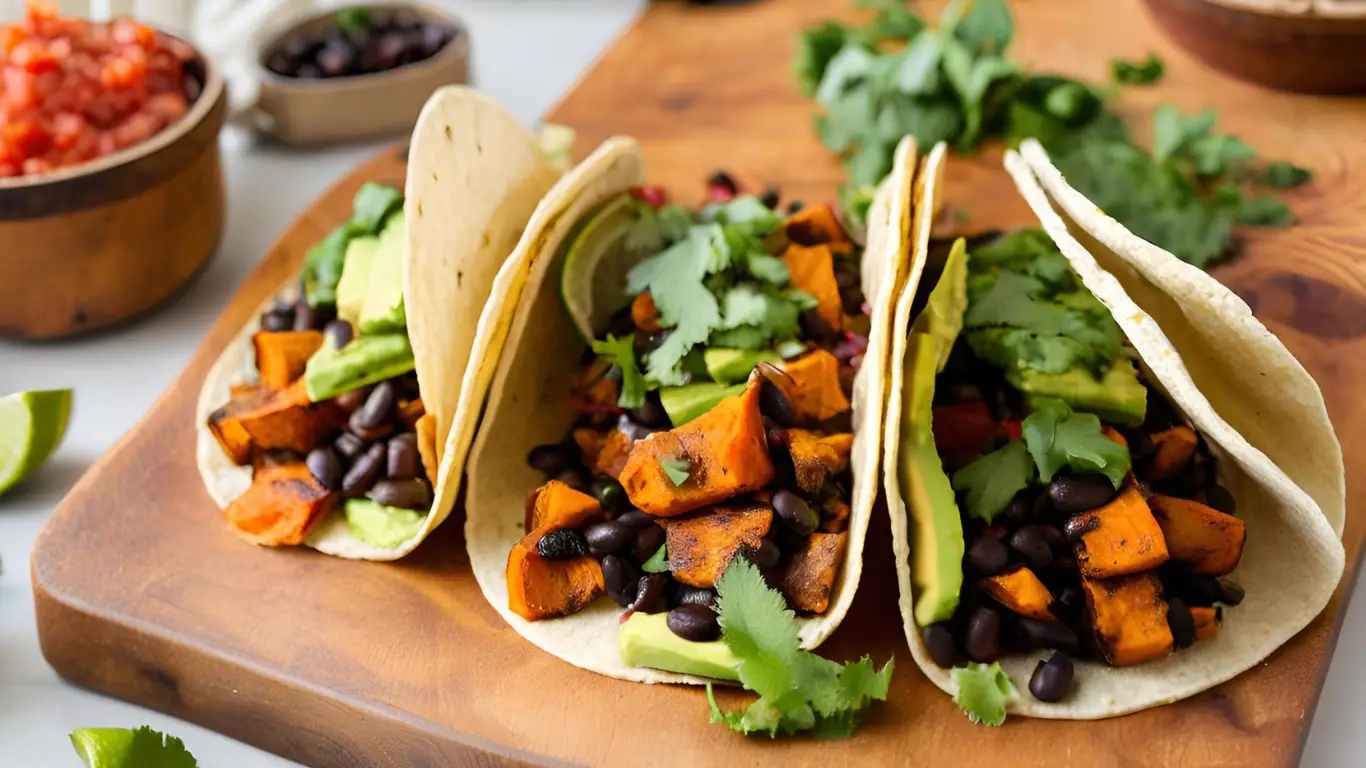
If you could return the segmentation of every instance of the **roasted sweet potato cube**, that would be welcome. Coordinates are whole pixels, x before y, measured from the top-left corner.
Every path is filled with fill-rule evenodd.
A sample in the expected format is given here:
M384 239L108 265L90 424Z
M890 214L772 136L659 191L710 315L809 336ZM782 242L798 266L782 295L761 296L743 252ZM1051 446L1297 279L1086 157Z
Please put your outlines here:
M801 548L793 553L783 575L782 590L794 610L802 613L813 614L823 613L827 609L845 554L848 533L812 533Z
M1020 615L1044 621L1058 621L1049 608L1053 601L1053 596L1047 588L1029 568L1021 567L1012 571L984 579L980 583L981 588L1007 608Z
M659 312L649 291L645 291L635 297L631 305L631 316L635 326L645 333L655 333L661 330L659 323Z
M261 467L254 472L252 485L225 508L224 515L235 532L246 540L259 545L270 546L299 545L312 525L333 509L337 497L318 483L303 462Z
M230 387L230 398L236 398L240 396L244 396L260 390L259 384L232 384Z
M1234 570L1240 559L1246 537L1245 524L1241 519L1228 515L1196 501L1155 494L1150 501L1153 514L1162 530L1171 559L1186 564L1193 573L1210 576L1222 576Z
M323 345L323 333L316 330L300 331L260 331L253 336L256 363L262 385L266 388L275 391L284 389L303 375L309 358Z
M397 410L398 418L410 429L415 429L417 421L426 414L424 401L420 398L411 399L400 403Z
M788 240L806 246L822 244L840 244L846 246L851 245L851 240L839 221L834 209L828 204L807 205L787 218L785 227Z
M772 523L774 511L766 503L740 501L735 503L714 506L683 517L659 520L666 532L666 550L668 567L677 581L699 588L713 588L737 553L757 551Z
M1219 631L1222 618L1222 609L1218 607L1206 607L1194 606L1190 608L1194 623L1195 631L1195 637L1197 641L1214 637Z
M816 496L827 480L847 470L853 435L849 433L840 433L829 435L821 435L815 432L792 428L789 432L789 450L793 463L798 488L807 496Z
M764 427L758 408L759 380L752 377L744 392L724 399L705 414L673 430L655 433L635 442L619 479L634 506L656 517L668 517L722 502L737 495L761 489L773 478L773 469L768 453ZM666 470L664 462L677 472L680 468L688 474L678 485Z
M843 532L847 527L851 509L849 504L843 499L836 496L832 496L821 504L819 518L820 516L819 530L828 533L836 533Z
M839 374L839 361L829 351L818 349L782 364L787 377L774 377L775 382L787 397L799 422L804 423L817 423L848 410L851 404L842 390Z
M783 259L790 273L792 287L812 295L818 302L815 310L832 329L838 330L842 328L843 313L838 284L834 269L834 254L828 245L803 246L791 242L784 253Z
M617 402L620 396L620 383L606 376L610 366L601 360L596 360L579 369L572 378L570 384L571 389L570 408L573 412L593 416L597 420L604 420L620 412Z
M1092 578L1110 578L1152 569L1166 561L1169 556L1165 538L1136 483L1130 479L1112 501L1102 507L1075 515L1067 522L1066 531L1073 544L1078 566L1083 575Z
M344 414L334 402L310 403L301 378L286 388L269 394L257 407L245 410L236 415L242 429L248 434L252 447L257 450L285 449L305 454L314 448L344 421Z
M603 475L618 479L623 472L632 450L633 442L625 433L615 429L608 432L601 450L591 466L596 474Z
M439 472L439 462L437 456L436 438L435 434L436 424L435 414L426 413L416 421L414 427L417 439L418 452L428 480L435 488Z
M597 499L585 493L576 490L564 483L557 480L550 480L540 488L533 505L531 517L528 523L527 531L538 530L543 533L566 528L578 528L587 522L603 518L604 514Z
M1156 450L1147 472L1148 481L1163 480L1177 476L1188 467L1197 447L1198 438L1193 430L1186 426L1179 426L1154 433L1150 436Z
M210 431L228 456L238 465L246 465L252 462L253 449L251 436L243 426L241 420L241 415L259 410L271 398L271 393L257 387L234 387L230 401L210 414L207 421Z
M1117 430L1109 424L1102 424L1102 433L1112 441L1122 446L1127 449L1128 445L1127 439Z
M1096 644L1107 663L1113 666L1130 666L1167 655L1173 649L1173 637L1167 622L1167 605L1162 595L1160 583L1154 572L1149 571L1108 579L1093 579L1083 576L1081 580Z
M523 537L511 550L506 569L509 609L524 619L532 621L569 615L580 610L605 592L605 583L601 565L595 557L584 556L561 560L550 560L537 554L537 544L546 531L536 530Z

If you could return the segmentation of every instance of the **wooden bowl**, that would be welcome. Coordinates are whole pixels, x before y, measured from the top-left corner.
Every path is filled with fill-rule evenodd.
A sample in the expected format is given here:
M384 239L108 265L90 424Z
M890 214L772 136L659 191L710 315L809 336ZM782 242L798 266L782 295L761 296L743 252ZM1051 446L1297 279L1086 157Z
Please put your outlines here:
M216 249L224 225L225 193L217 138L227 111L222 77L202 55L186 65L186 71L201 82L201 92L182 119L142 143L90 162L37 176L0 179L0 336L27 339L53 339L100 329L144 313L166 299L198 271Z
M1322 94L1366 93L1366 16L1331 16L1249 8L1207 0L1143 0L1150 14L1167 37L1205 64L1232 76L1278 90Z
M276 35L258 50L253 67L260 85L251 120L258 130L290 145L315 145L399 135L411 130L425 102L438 86L468 83L468 30L458 19L440 8L420 3L404 2L358 7L387 12L405 9L428 21L442 22L456 27L457 35L432 57L383 72L313 80L283 77L265 68L265 58L283 39L322 31L330 26L338 8L313 16Z

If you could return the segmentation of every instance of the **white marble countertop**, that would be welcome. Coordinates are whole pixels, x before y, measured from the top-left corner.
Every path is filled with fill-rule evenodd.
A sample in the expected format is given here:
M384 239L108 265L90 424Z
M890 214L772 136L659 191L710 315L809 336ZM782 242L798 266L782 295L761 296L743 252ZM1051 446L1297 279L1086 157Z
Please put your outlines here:
M259 768L295 765L190 723L75 688L59 679L43 660L37 641L28 566L30 548L48 514L81 473L141 417L179 371L245 276L294 217L324 189L381 146L377 144L303 153L254 144L248 137L230 128L223 137L230 202L226 234L216 259L185 295L150 319L108 335L53 345L22 345L0 341L0 392L72 386L76 391L75 410L65 445L39 475L0 502L0 767L73 768L79 764L66 735L79 727L149 725L181 737L205 768ZM472 27L474 77L478 85L508 106L531 126L645 3L641 0L446 0ZM1350 609L1304 754L1303 766L1355 765L1366 752L1366 732L1356 714L1366 709L1366 657L1355 649L1366 641L1366 610L1359 599Z

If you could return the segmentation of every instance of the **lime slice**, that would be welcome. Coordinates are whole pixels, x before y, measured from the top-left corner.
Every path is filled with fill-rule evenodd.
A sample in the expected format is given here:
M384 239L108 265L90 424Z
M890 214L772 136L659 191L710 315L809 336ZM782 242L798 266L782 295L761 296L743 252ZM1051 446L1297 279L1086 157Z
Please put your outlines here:
M630 194L623 194L610 200L594 211L572 240L565 255L561 276L561 293L564 304L579 334L587 343L610 323L611 316L630 302L625 290L627 274L638 262L654 254L653 250L633 250L629 241L630 230L639 220L638 210Z
M44 463L61 441L66 431L72 403L72 390L48 390L17 393L0 398L0 494L27 477Z

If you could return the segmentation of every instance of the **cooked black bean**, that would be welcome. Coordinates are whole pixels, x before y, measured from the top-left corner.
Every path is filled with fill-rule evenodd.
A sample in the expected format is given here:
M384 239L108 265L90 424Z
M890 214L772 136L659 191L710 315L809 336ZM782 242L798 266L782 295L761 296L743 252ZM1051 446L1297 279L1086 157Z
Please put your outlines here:
M1076 632L1067 625L1056 621L1044 621L1022 616L1017 621L1017 631L1031 649L1050 649L1063 650L1073 654L1077 653L1079 648L1079 640Z
M618 418L616 425L616 429L624 434L633 442L643 439L659 430L642 425L635 421L627 414L621 414Z
M1058 515L1058 511L1053 504L1046 488L1044 491L1036 495L1031 505L1031 509L1030 514L1033 519L1043 521L1052 519Z
M1221 601L1224 595L1219 581L1216 577L1193 574L1178 570L1175 566L1162 569L1160 575L1167 595L1179 597L1187 606L1207 607Z
M601 566L603 571L605 587L609 596L624 608L630 605L636 598L637 572L629 563L615 555L609 555L602 559Z
M326 338L335 349L340 349L348 345L354 336L354 330L348 321L337 319L327 323L323 331Z
M666 609L664 597L665 588L670 580L667 574L661 573L641 574L638 580L635 600L627 607L632 611L644 613L657 613Z
M636 353L638 357L644 357L662 345L672 333L672 329L666 329L650 334L638 333L634 335L633 349Z
M385 421L374 427L360 427L348 424L348 429L359 437L368 442L381 441L393 434L396 430L394 423L391 421Z
M1046 567L1052 562L1053 554L1048 535L1042 531L1050 526L1034 525L1027 525L1022 527L1010 536L1009 543L1011 548L1022 556L1035 571Z
M310 472L320 485L329 490L339 490L342 485L343 473L341 461L335 450L330 447L319 447L308 453L306 464Z
M572 529L558 529L549 532L542 536L537 545L537 553L542 557L552 560L564 560L582 556L588 553L588 547L583 535L579 531Z
M588 485L580 471L577 468L571 467L556 475L553 479L562 483L577 491L586 493L588 490Z
M619 482L611 478L600 477L594 479L590 485L591 494L596 498L604 511L613 514L625 507L628 502L625 492Z
M1217 580L1220 587L1220 597L1218 601L1230 606L1237 606L1242 602L1245 596L1245 590L1238 584L1226 578L1221 578Z
M738 186L734 179L725 171L718 170L711 175L707 180L707 187L717 187L723 189L728 192L733 196L739 193Z
M1048 495L1053 507L1066 514L1075 514L1103 506L1115 497L1116 490L1106 475L1092 474L1056 477L1049 485Z
M642 564L653 556L665 542L666 534L663 528L657 524L652 524L636 530L633 544L632 555L636 564Z
M698 605L714 609L717 599L717 594L713 590L695 587L679 583L675 598L676 605Z
M356 498L366 494L383 475L387 457L387 448L382 442L371 445L357 457L343 479L342 490L347 497Z
M418 471L419 460L416 437L415 433L405 433L395 437L388 442L387 457L387 474L389 478L396 480L403 480L415 477Z
M946 621L926 626L922 631L922 639L931 658L937 666L946 669L952 668L956 659L956 651L954 637Z
M985 576L993 576L1003 571L1009 563L1009 552L1006 546L998 536L984 534L976 538L968 548L965 554L965 560L967 564L975 573Z
M797 422L796 416L786 395L778 386L765 377L760 384L759 401L759 409L761 413L769 418L780 427L789 428L796 426Z
M290 331L294 324L294 312L292 307L287 309L273 309L263 314L260 321L262 330L270 332Z
M620 551L629 544L634 544L636 531L618 521L606 521L592 524L583 530L590 553L597 557L601 557Z
M865 298L861 285L861 279L856 266L852 269L839 270L839 265L844 261L836 260L836 270L837 286L843 312L848 315L857 315L862 312Z
M709 642L720 638L720 629L717 614L710 606L698 604L685 604L671 610L667 617L667 625L672 632L683 639L695 642Z
M1172 634L1174 646L1179 649L1190 646L1195 641L1195 629L1194 620L1190 610L1186 603L1178 597L1168 597L1167 622Z
M1074 665L1069 654L1059 650L1048 659L1039 662L1030 678L1029 687L1030 692L1037 700L1048 703L1054 703L1062 700L1070 690L1074 674Z
M367 387L363 387L345 392L336 397L336 403L344 410L348 413L352 413L358 409L363 404L370 394L371 388Z
M816 341L822 343L830 343L837 339L838 334L826 320L814 309L803 311L799 317L799 322L804 339Z
M668 415L661 403L656 392L650 392L644 404L629 411L631 418L635 421L647 427L658 428L668 428L670 424Z
M805 206L804 202L800 200L792 200L787 207L787 214L790 216L802 210Z
M376 482L367 495L371 500L386 506L408 509L424 509L430 507L432 500L431 488L424 478L411 477L404 479L387 479Z
M802 537L809 536L815 529L819 522L819 516L801 497L789 490L779 490L773 496L772 505L783 525L788 529Z
M340 455L348 459L353 459L365 450L366 444L361 438L348 432L343 432L334 441L333 446Z
M302 331L313 330L318 327L318 315L317 311L308 305L307 302L301 300L296 304L294 316L293 330L298 331Z
M1023 493L1017 495L997 517L997 520L1013 525L1019 525L1028 521L1031 514L1031 505Z
M1150 437L1149 432L1137 431L1127 437L1131 459L1134 464L1140 464L1155 456L1156 448Z
M769 458L774 470L774 475L770 485L775 488L786 489L796 488L795 468L790 452L788 432L781 428L775 427L766 431L766 439Z
M1147 398L1145 416L1141 426L1149 432L1165 430L1179 423L1177 415L1165 398L1158 393L1150 389Z
M764 190L760 197L760 201L767 207L771 209L776 209L780 199L780 189L775 187L771 187Z
M1224 486L1214 483L1205 486L1202 493L1205 504L1225 514L1236 515L1236 501L1230 492Z
M573 461L568 449L563 443L550 443L536 446L528 453L527 460L528 465L552 478L567 469L571 468Z
M384 381L374 387L365 401L352 415L349 422L352 431L360 434L362 430L369 430L379 427L392 418L397 398L394 384L390 381Z
M990 663L998 657L1001 623L1000 613L990 608L978 607L972 613L967 623L963 641L963 650L970 659L977 662Z
M1058 593L1054 604L1049 608L1055 613L1060 613L1066 615L1073 615L1079 612L1083 606L1084 598L1080 589L1074 586L1067 586Z
M655 524L655 518L652 516L638 509L632 508L616 518L617 521L631 528L639 528Z
M781 552L775 543L771 540L767 539L763 539L757 549L753 550L750 554L750 559L753 564L760 568L769 568L777 565L781 557Z

